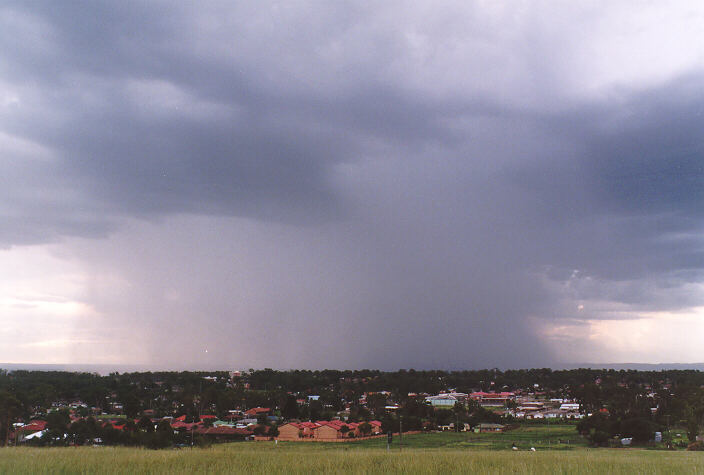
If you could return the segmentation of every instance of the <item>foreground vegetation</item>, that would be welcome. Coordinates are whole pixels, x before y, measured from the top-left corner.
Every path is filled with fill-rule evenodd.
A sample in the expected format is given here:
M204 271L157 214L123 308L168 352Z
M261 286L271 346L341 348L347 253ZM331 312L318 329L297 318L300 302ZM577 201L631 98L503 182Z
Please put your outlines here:
M306 443L274 444L269 442L224 444L205 449L189 449L155 451L135 448L113 447L30 448L26 447L0 449L0 473L278 473L321 473L325 472L366 473L390 472L395 473L584 473L614 474L625 473L704 473L704 453L688 452L651 451L639 449L586 449L567 451L496 451L461 448L407 448L401 451L377 448L351 447L346 444L318 444Z

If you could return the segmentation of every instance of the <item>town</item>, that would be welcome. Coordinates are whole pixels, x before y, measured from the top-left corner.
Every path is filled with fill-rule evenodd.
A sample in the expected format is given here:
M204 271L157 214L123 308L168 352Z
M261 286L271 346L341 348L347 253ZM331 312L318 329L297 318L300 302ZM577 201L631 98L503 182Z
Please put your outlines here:
M585 369L556 371L545 369L503 371L495 370L446 372L405 370L385 372L371 370L351 371L276 371L269 369L225 372L169 372L108 374L26 371L0 372L0 440L7 445L122 445L155 448L201 446L230 441L345 442L435 432L503 433L525 425L573 424L574 435L595 446L651 444L697 448L702 445L699 429L704 415L704 374L697 371L625 371Z

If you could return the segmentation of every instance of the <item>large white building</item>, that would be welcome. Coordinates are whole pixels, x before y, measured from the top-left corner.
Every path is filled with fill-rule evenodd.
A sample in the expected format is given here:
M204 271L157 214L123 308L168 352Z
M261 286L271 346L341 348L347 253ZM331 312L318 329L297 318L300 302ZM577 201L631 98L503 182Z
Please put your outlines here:
M424 399L428 402L434 407L448 408L452 408L457 402L466 402L468 394L464 393L452 392L454 393L447 393L439 394L435 396L429 396Z

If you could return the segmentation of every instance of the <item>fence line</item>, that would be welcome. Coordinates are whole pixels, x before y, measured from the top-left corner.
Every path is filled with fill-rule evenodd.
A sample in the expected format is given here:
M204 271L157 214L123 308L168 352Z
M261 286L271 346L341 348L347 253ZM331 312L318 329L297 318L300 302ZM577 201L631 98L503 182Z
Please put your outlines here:
M387 437L387 434L380 434L377 435L358 437L339 438L331 439L319 438L317 439L313 437L307 438L286 439L276 438L280 441L293 442L331 442L335 443L340 442L352 442L360 440L378 439ZM402 434L405 435L412 435L421 433L421 431L409 431ZM263 438L255 438L255 440L270 440ZM394 436L398 436L398 433L393 433Z

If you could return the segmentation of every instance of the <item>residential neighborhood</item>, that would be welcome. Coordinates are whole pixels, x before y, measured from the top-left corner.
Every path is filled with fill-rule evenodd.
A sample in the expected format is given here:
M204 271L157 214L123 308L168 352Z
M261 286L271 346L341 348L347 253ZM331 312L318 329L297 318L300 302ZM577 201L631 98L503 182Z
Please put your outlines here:
M403 371L388 373L373 371L298 371L280 372L268 369L230 372L134 373L102 375L84 373L0 372L0 401L12 417L1 422L2 440L11 445L142 445L150 447L187 446L233 441L346 442L409 432L461 432L486 433L510 431L525 424L574 424L576 432L603 420L614 426L636 420L652 434L663 430L664 425L679 422L690 425L694 439L698 435L702 410L696 395L704 393L701 374L672 372L653 373L577 370L562 372L535 370L502 373L494 371L452 373ZM616 435L625 431L611 428Z

